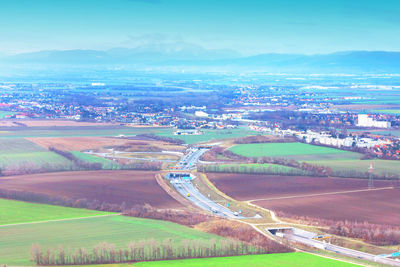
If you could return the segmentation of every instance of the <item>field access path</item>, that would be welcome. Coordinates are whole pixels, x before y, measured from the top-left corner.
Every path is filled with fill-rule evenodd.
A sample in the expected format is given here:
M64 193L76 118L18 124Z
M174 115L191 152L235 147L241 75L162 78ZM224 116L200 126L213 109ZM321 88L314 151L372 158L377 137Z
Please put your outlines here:
M375 191L384 190L394 189L393 185L390 187L384 187L376 188L368 189L370 188L363 189L344 191L340 191L321 193L302 195L296 195L279 197L265 198L247 200L246 202L251 203L259 201L275 200L290 199L296 198L311 197L317 196L332 195L345 194L354 193Z
M98 215L94 216L90 216L71 218L65 218L61 219L47 220L31 222L20 223L8 224L0 225L0 228L2 228L14 226L26 225L37 224L53 222L68 221L80 220L87 219L95 218L110 217L123 215L120 213L116 213L114 214Z

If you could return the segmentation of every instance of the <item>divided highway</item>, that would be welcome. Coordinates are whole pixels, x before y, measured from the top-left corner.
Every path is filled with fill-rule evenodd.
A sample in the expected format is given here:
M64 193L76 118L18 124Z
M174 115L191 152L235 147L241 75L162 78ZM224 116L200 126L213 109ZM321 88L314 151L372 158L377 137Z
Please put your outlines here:
M233 211L228 208L213 201L207 197L202 194L193 184L190 179L186 178L178 178L180 177L171 178L167 175L166 179L169 180L176 190L178 192L187 199L197 206L207 211L214 213L214 214L222 217L239 219L243 219L246 217L241 216L238 211ZM199 148L195 147L191 148L187 154L183 156L176 166L175 169L180 171L191 170L195 168L201 156L209 149L205 148Z
M327 243L322 242L308 237L296 234L284 234L283 237L295 242L301 243L309 246L325 250L339 254L368 261L375 262L392 266L400 266L400 261L395 260L387 258L381 258L376 255L371 254L339 246Z

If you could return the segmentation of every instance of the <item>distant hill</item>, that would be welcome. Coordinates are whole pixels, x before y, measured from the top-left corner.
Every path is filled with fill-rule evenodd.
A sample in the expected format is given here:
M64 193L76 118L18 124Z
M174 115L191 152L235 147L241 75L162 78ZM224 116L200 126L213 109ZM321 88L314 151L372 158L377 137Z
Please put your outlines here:
M0 57L1 65L56 65L61 66L76 65L86 67L90 65L103 66L127 66L131 68L153 67L164 68L189 68L203 70L210 68L214 70L239 71L266 71L276 73L280 72L293 73L400 73L400 52L368 51L352 51L327 54L308 55L292 54L263 54L247 57L242 57L234 51L224 50L209 50L191 45L181 44L177 46L162 47L152 46L140 47L132 49L117 48L104 51L92 50L43 51Z

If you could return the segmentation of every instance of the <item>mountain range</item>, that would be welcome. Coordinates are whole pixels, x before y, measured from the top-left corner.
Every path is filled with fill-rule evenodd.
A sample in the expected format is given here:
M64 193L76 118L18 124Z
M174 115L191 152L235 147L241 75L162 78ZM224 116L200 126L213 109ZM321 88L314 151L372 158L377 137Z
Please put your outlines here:
M155 45L130 49L126 48L117 48L106 50L52 50L12 55L0 55L0 65L7 66L23 65L28 66L49 66L53 65L69 67L72 65L81 67L100 66L108 67L113 66L132 68L154 67L163 68L188 68L202 70L206 69L233 71L263 71L279 73L285 72L290 73L400 73L400 52L374 51L351 51L312 55L292 54L281 54L273 53L250 56L241 56L238 52L227 50L208 50L199 46L187 45L172 45L168 47Z

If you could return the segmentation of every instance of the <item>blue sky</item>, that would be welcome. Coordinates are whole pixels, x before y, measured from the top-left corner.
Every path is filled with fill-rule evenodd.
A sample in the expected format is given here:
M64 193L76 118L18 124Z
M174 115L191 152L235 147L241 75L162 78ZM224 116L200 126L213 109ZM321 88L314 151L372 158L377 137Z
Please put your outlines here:
M310 54L349 50L377 50L400 51L400 1L393 0L252 0L76 0L0 0L0 53L14 53L53 49L107 49L115 47L132 47L151 44L169 44L190 43L210 49L228 49L235 50L245 55L274 52L283 53L303 53Z

